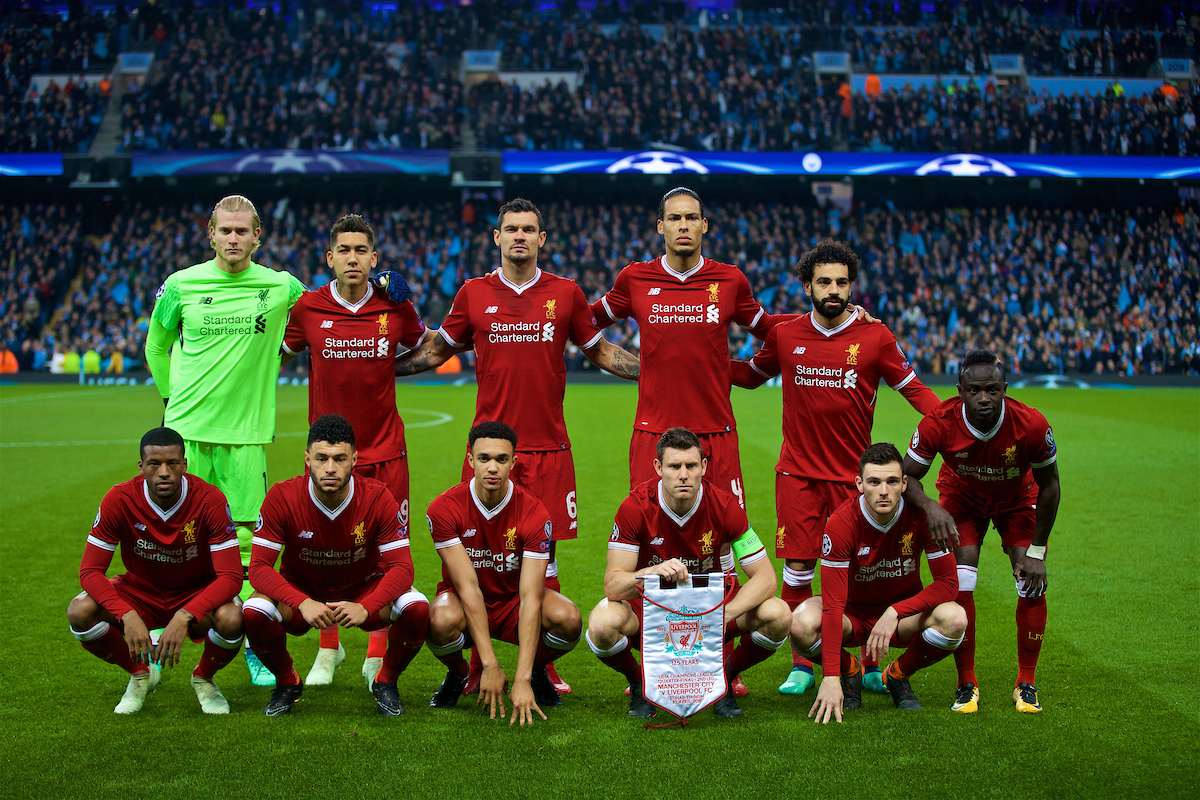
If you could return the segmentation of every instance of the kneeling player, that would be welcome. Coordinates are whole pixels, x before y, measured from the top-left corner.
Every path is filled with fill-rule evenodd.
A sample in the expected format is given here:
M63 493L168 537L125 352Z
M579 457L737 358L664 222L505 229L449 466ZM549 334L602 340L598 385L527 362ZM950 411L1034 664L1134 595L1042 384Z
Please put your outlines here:
M336 625L373 630L390 627L387 647L380 670L367 682L381 714L393 717L404 713L395 682L423 645L428 622L428 599L412 587L414 572L409 549L408 527L401 520L398 505L384 484L370 478L352 476L356 453L353 430L344 417L330 414L319 417L310 429L305 457L309 473L274 485L267 494L253 540L249 579L256 591L245 603L243 612L247 635L260 659L276 678L276 686L264 711L269 717L288 713L304 688L288 652L286 637ZM283 561L279 572L274 567L282 549Z
M429 649L449 668L446 677L429 704L436 709L455 706L468 679L468 665L462 654L468 635L483 663L478 702L490 706L490 718L506 715L504 695L508 680L494 653L492 638L518 645L518 661L510 697L513 707L511 722L533 723L535 712L545 719L540 706L561 705L561 698L546 673L546 665L575 648L581 632L581 617L577 607L561 593L544 587L551 546L552 522L543 502L509 479L516 459L517 434L508 425L492 421L475 425L469 433L469 462L475 477L442 493L428 506L427 519L437 553L443 562L442 577L430 614Z
M776 596L775 570L736 497L725 489L701 482L707 467L698 437L684 428L671 428L660 437L654 467L661 479L639 484L619 508L610 540L605 578L605 597L593 610L588 620L587 644L602 662L624 675L630 684L629 715L651 717L655 709L644 699L642 671L631 651L630 637L639 636L643 612L636 581L642 576L656 575L673 582L686 581L691 573L731 572L735 554L749 579L741 588L729 579L724 610L726 638L744 634L725 662L726 681L765 659L786 642L790 618L788 606ZM731 690L712 707L719 716L735 717L741 714Z
M159 664L178 664L184 639L206 637L203 655L190 680L205 714L228 714L230 706L213 680L216 673L236 656L243 636L241 614L235 600L242 583L238 544L225 496L215 487L186 472L184 441L175 430L157 427L141 438L139 466L141 476L115 486L105 495L88 539L80 569L80 581L84 591L71 601L67 614L72 632L87 651L126 670L131 676L125 693L114 713L136 714L159 681ZM118 544L127 573L108 579L105 575ZM155 648L148 630L160 627L164 628Z
M873 444L862 454L856 483L860 496L844 502L829 518L822 541L821 594L806 601L794 611L791 638L795 649L823 662L823 678L809 716L826 724L832 715L841 723L844 710L861 707L862 665L844 647L864 645L867 658L884 659L890 646L908 647L884 672L884 683L898 708L913 710L922 708L909 683L911 674L949 655L961 642L966 625L965 611L953 601L958 588L953 554L932 542L925 514L903 500L905 481L900 453L892 444ZM919 553L924 551L934 581L922 588Z

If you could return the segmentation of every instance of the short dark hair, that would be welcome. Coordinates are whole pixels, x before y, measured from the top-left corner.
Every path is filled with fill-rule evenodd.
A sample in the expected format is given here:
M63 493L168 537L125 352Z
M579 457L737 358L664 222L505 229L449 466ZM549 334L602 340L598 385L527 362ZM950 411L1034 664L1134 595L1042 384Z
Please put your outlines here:
M141 439L139 449L139 458L144 457L144 450L148 447L165 447L178 446L186 458L186 449L184 440L178 432L168 427L157 427L148 431Z
M501 205L498 214L497 228L502 227L505 215L509 213L533 213L536 215L539 232L544 229L544 222L542 214L536 205L532 202L524 198L517 197Z
M703 449L697 435L686 428L676 427L664 432L657 443L657 456L660 462L667 448L685 451L694 447L698 449L703 459Z
M867 465L885 466L894 463L903 464L902 456L897 448L892 443L873 443L865 449L859 460L859 474L861 475Z
M797 264L794 273L803 283L811 283L816 266L822 264L845 264L848 269L849 280L853 282L857 279L859 271L860 261L856 253L847 244L831 239L824 239L813 248L804 253Z
M311 425L306 445L310 448L316 442L324 442L332 444L348 443L352 449L356 449L355 435L352 426L346 418L337 414L326 414L321 416Z
M1000 371L1002 380L1005 380L1006 372L1003 360L997 355L989 350L981 349L968 351L960 362L959 371L959 383L961 384L961 377L968 367L980 364L985 364L998 367Z
M702 218L706 217L706 209L704 204L698 193L690 188L681 186L673 188L663 195L658 206L657 213L657 219L661 220L664 218L666 202L672 198L681 195L689 196L695 199L699 205Z
M329 240L329 250L333 251L339 235L343 233L363 233L367 235L369 246L374 251L376 237L373 229L360 214L349 214L338 219L330 229Z
M514 429L504 423L497 421L486 421L473 426L469 433L468 442L469 448L473 448L474 443L481 438L503 439L509 441L513 446L514 452L517 444L517 435Z

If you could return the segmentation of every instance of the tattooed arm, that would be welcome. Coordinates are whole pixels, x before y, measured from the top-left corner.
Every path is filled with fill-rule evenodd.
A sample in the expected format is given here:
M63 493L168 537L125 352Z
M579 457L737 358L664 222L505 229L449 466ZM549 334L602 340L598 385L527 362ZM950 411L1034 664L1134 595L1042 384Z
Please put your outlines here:
M601 338L596 345L583 351L584 355L594 364L604 370L619 377L636 382L640 374L640 363L639 359L621 348Z
M397 358L395 362L395 372L397 376L417 374L438 367L455 354L456 349L445 340L439 331L433 337L427 336L417 348Z

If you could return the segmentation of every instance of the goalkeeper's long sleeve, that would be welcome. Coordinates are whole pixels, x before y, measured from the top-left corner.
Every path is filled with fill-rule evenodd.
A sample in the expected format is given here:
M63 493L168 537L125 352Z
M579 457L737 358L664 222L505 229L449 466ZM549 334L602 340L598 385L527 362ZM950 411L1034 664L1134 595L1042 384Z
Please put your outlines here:
M165 398L170 396L169 386L170 368L170 349L173 343L175 336L174 332L166 329L156 320L151 320L145 346L146 362L161 396Z

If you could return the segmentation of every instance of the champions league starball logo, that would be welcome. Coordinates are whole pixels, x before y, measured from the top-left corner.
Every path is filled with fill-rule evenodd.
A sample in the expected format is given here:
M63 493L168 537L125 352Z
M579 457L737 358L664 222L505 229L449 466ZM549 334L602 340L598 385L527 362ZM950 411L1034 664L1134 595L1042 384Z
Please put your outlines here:
M616 174L626 172L638 172L649 175L669 175L677 172L686 173L708 174L710 169L694 159L679 153L660 151L647 151L625 157L613 163L604 170L609 174Z
M976 154L958 153L933 159L919 167L914 174L918 176L935 175L948 175L956 177L975 177L999 175L1013 178L1018 174L1004 163L992 158Z

